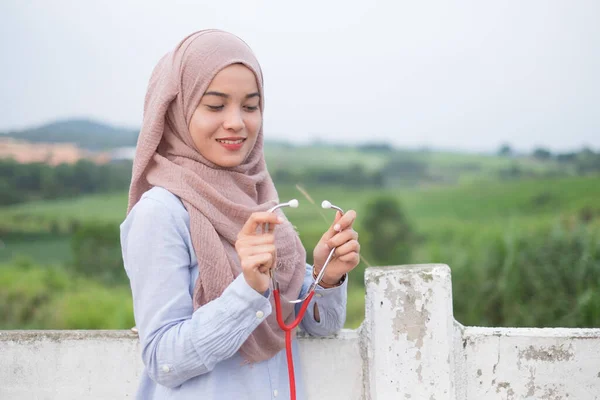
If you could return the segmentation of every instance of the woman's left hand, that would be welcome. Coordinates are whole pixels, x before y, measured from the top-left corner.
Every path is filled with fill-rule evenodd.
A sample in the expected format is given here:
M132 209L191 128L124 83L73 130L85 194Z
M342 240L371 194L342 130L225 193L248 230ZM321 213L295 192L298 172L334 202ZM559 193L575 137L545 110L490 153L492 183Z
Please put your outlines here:
M358 241L358 233L353 230L353 224L356 218L356 211L350 210L343 215L338 210L334 222L322 237L316 246L313 253L315 271L318 274L322 268L332 248L336 248L333 256L326 270L322 280L323 283L330 286L336 285L342 278L347 273L356 267L360 260L360 245Z

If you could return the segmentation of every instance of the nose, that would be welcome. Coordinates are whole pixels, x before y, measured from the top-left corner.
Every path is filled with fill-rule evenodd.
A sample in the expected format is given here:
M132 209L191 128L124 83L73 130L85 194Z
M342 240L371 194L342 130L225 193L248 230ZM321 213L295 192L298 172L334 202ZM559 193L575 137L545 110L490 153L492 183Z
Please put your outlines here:
M225 118L223 122L223 127L227 130L231 131L238 132L244 128L245 124L241 114L240 110L233 109L226 113Z

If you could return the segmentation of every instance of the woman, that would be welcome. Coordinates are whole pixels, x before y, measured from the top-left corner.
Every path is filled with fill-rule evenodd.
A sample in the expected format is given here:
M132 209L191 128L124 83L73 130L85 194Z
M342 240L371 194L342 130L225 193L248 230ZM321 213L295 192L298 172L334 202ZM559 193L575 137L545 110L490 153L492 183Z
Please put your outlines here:
M215 29L191 34L160 60L151 77L145 101L143 126L138 141L129 196L128 216L121 226L121 241L125 267L131 283L136 324L139 332L144 369L137 397L141 399L247 399L290 398L283 332L277 325L269 284L269 270L276 267L281 294L288 300L302 297L322 266L331 248L338 247L301 325L311 335L330 335L339 330L345 322L346 274L358 264L360 247L353 226L355 211L337 215L333 225L314 248L314 268L306 264L306 253L293 227L281 212L265 212L278 202L277 194L266 168L263 151L263 82L260 67L249 47L236 36ZM287 323L294 319L295 309L287 304L282 312ZM301 377L297 375L298 399L304 398ZM299 371L297 345L294 339L293 346L296 371ZM259 228L267 223L276 228L264 234Z

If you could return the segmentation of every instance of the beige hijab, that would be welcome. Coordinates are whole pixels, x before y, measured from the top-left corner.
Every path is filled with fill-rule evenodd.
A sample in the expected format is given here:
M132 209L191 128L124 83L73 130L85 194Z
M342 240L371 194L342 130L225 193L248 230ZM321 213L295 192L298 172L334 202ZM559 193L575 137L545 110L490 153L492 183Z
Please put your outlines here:
M199 276L195 284L193 299L194 310L219 297L225 289L242 271L234 245L239 231L252 213L267 210L278 202L277 194L264 160L262 126L255 145L245 161L236 168L222 168L205 159L195 148L188 128L191 117L214 76L222 69L232 64L241 63L255 74L261 97L261 113L264 108L263 83L261 69L250 48L238 37L219 30L207 30L194 33L182 40L175 49L164 56L153 71L145 100L143 123L137 146L129 195L128 213L139 200L143 193L155 185L165 188L180 198L189 213L192 242L198 259ZM282 295L289 299L298 297L303 281L306 256L305 251L292 225L287 221L275 228L278 276ZM284 335L277 324L273 305L273 313L259 325L239 350L247 361L256 362L268 359L284 348ZM294 319L294 308L286 304L283 316L287 323Z

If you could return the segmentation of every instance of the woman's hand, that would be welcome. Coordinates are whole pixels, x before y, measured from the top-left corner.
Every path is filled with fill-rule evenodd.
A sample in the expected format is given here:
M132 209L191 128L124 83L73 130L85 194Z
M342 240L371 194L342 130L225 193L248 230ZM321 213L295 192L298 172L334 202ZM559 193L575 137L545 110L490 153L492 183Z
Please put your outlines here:
M235 248L238 255L245 280L253 289L262 294L269 288L270 279L270 275L269 271L275 266L276 260L276 251L273 232L274 225L278 224L282 222L275 213L263 212L252 213L237 237ZM267 223L271 225L268 233L257 233L257 228Z
M316 246L313 253L314 261L314 267L317 274L320 272L332 248L336 249L322 279L323 283L330 286L336 285L344 275L356 267L360 260L360 245L358 241L358 233L352 229L353 224L356 218L356 213L353 209L342 215L338 210L333 224L324 234Z

